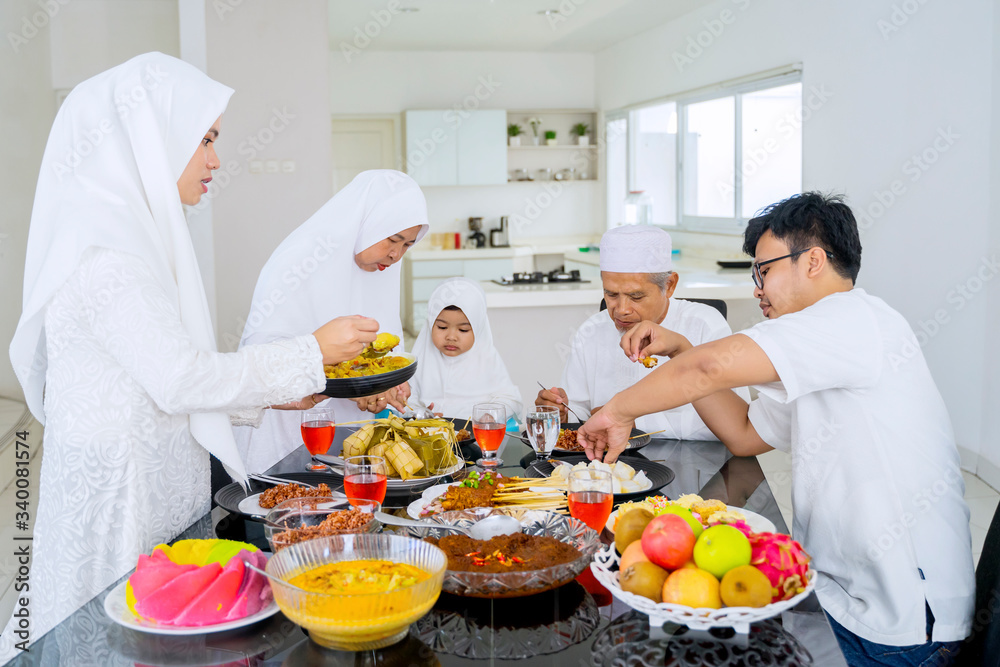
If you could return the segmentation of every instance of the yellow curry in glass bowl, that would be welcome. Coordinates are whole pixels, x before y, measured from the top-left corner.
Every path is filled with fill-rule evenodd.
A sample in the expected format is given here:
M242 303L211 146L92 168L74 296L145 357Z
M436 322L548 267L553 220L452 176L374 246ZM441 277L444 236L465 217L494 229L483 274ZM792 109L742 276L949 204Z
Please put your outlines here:
M268 561L267 572L279 580L271 579L275 601L288 618L308 631L312 639L322 646L339 650L354 651L383 647L397 642L406 636L409 626L432 608L440 593L447 564L447 556L439 548L423 541L396 535L374 534L353 534L320 538L293 545L278 552Z

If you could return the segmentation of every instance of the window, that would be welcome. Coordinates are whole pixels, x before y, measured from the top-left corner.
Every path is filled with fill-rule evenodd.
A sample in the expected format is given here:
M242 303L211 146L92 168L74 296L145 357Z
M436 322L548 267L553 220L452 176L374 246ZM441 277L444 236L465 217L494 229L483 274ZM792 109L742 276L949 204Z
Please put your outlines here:
M767 79L716 89L710 93L657 102L607 115L608 221L610 227L623 223L625 198L629 192L642 191L651 203L653 224L695 231L742 231L747 220L763 207L801 191L802 137L801 83L798 71ZM612 126L617 134L612 141Z

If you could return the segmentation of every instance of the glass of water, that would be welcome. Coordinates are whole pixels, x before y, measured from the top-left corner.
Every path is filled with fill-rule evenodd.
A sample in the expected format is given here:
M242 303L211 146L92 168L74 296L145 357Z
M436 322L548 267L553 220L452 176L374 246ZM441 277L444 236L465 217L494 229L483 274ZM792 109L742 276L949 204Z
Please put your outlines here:
M526 427L529 439L536 454L536 460L544 460L556 445L560 432L560 416L558 407L546 405L547 406L533 406L526 415Z

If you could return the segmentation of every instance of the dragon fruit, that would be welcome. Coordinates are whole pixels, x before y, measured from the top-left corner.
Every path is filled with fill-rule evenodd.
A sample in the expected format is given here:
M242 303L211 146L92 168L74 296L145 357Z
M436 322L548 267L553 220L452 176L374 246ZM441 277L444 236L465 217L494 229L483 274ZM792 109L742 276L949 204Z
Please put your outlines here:
M799 543L787 535L775 533L762 532L751 534L749 538L752 549L751 563L765 574L772 584L772 603L789 599L802 592L807 585L810 556L804 551Z

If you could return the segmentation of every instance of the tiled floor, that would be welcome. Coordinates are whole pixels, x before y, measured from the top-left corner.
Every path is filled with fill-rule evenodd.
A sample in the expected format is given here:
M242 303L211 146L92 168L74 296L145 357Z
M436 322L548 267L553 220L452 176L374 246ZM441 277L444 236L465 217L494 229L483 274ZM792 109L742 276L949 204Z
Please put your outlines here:
M1000 500L1000 494L973 474L963 471L966 489L965 498L970 508L970 526L972 541L973 560L977 564L982 551L987 531ZM792 527L791 480L791 458L787 453L776 450L758 456L759 462L787 525Z

